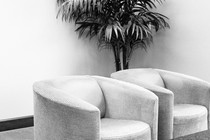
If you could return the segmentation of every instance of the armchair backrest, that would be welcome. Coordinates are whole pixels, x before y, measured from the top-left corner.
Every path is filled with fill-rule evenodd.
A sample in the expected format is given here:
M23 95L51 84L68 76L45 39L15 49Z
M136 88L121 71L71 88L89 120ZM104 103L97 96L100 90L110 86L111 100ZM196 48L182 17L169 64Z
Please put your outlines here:
M127 82L129 82L129 80L128 78L138 79L139 82L144 82L142 83L150 84L162 87L165 87L164 83L160 75L156 70L149 68L143 68L139 69L132 69L120 71L117 72L118 78L120 74L120 78L121 76L123 80L128 80ZM115 74L116 73L111 74L114 76Z
M174 93L174 104L198 104L206 106L208 109L209 107L209 100L210 84L207 82L201 79L191 76L175 72L164 70L158 69L154 69L158 72L159 72L165 84L166 88Z
M89 76L71 76L71 78L68 77L64 78L58 78L54 80L51 80L50 83L53 87L60 89L72 96L77 97L95 106L100 110L101 118L104 117L105 113L105 102L103 93L101 90L101 89L96 80L95 80Z
M150 125L152 133L152 139L156 139L157 138L157 134L158 104L158 99L156 95L148 90L137 85L122 81L114 79L97 76L93 76L98 82L104 94L106 102L106 110L105 117L110 118L119 119L123 119L136 120L145 122Z

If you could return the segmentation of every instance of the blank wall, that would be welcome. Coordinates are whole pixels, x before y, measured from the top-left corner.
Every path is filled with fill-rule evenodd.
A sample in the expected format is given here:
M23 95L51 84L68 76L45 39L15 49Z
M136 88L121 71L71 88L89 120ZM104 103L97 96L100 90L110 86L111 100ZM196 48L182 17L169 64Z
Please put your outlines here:
M90 41L86 39L79 40L74 31L74 25L63 23L55 18L56 10L55 0L31 0L33 1L23 0L20 1L14 0L2 1L0 7L0 70L0 119L11 118L33 114L33 100L32 85L34 81L56 77L64 75L87 74L92 74L106 76L115 71L113 55L109 50L103 50L99 51L94 40ZM175 71L199 77L210 82L210 47L209 43L210 21L210 17L209 0L166 0L163 5L159 6L157 10L170 18L171 29L157 33L154 38L154 42L146 52L140 49L134 53L130 63L131 68L146 67L152 67Z
M171 27L171 28L164 31L159 32L155 35L153 43L147 51L147 53L143 50L138 50L133 56L131 61L131 67L151 67L164 69L183 73L187 74L201 78L210 82L210 27L210 7L209 9L210 1L208 0L199 0L201 1L193 0L166 0L163 5L159 6L157 10L170 18L169 22Z
M108 76L114 69L113 54L108 50L98 50L97 46L94 40L84 39L79 40L77 35L74 31L75 29L74 25L70 25L61 21L56 19L56 1L48 0L31 0L33 1L23 0L20 1L14 0L2 1L0 7L0 15L1 19L0 26L0 113L0 120L3 119L11 118L33 114L33 97L32 86L33 82L44 79L52 78L64 75L87 74L91 74Z

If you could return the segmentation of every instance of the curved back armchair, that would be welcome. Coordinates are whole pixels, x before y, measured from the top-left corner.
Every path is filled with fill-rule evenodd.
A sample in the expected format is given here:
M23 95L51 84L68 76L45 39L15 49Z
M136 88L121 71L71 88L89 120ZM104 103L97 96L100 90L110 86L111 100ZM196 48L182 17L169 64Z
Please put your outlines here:
M36 82L33 86L34 94L34 132L35 140L68 140L66 139L76 140L138 140L142 139L147 140L157 140L158 106L158 99L156 95L150 91L133 84L108 78L97 76L68 76L55 79Z
M143 68L139 69L132 69L119 71L111 74L111 77L120 80L132 83L148 89L156 94L159 98L159 105L158 138L160 140L166 140L186 135L205 130L209 128L209 116L210 94L210 84L200 79L182 74L164 70L147 68Z

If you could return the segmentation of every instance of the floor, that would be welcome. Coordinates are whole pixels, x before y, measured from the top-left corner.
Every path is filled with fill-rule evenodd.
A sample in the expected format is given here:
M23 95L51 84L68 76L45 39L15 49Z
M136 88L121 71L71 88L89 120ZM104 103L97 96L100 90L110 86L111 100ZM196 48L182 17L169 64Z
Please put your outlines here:
M17 129L13 130L0 132L0 140L33 140L33 127L27 127L25 128Z
M33 127L28 127L24 128L18 129L13 130L0 132L0 140L34 140L33 135ZM204 131L194 134L193 134L186 136L174 139L175 140L210 140L210 130L206 130L208 131Z

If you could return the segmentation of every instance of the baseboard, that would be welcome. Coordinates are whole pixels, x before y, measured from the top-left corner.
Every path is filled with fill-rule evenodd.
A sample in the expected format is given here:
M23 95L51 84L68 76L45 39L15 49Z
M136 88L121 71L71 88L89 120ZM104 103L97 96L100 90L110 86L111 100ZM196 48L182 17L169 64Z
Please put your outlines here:
M3 120L0 120L0 131L5 131L9 130L22 128L26 127L30 127L34 125L33 120L33 116L31 115L32 116L27 116L15 118Z

